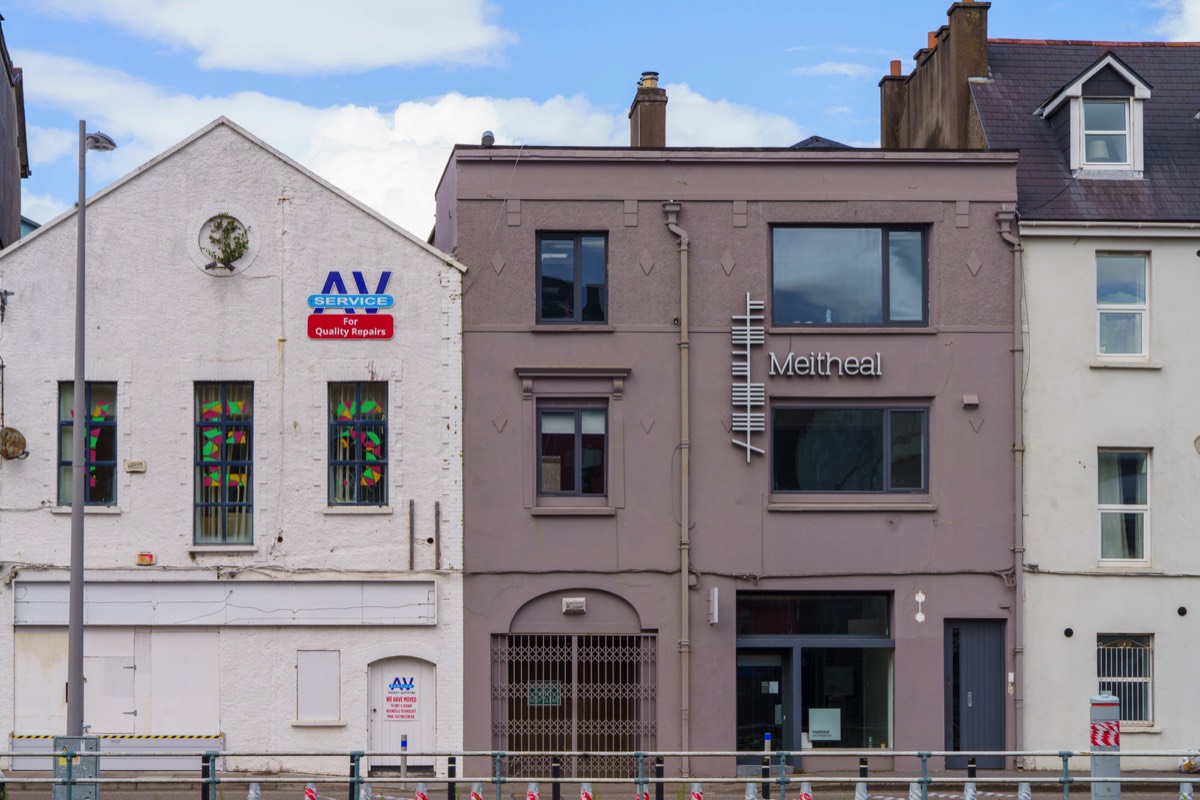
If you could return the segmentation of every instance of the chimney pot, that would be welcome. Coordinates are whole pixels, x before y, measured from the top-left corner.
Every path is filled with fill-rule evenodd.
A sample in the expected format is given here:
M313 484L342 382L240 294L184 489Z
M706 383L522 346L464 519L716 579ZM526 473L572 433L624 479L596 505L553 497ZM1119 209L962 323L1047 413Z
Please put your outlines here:
M897 59L890 62L890 75L894 77L901 76L902 72L901 65L901 61Z
M938 41L936 32L932 31L927 33L927 48L931 50L936 48Z
M658 86L658 72L647 71L642 73L629 113L630 125L630 147L665 148L666 106L668 99L665 89Z

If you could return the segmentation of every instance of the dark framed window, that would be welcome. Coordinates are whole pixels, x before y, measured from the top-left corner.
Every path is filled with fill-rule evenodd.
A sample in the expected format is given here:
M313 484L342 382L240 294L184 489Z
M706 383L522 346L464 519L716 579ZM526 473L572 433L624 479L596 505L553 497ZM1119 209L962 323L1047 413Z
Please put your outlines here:
M198 545L225 544L248 545L253 543L253 496L252 492L253 466L253 383L196 383L195 388L195 410L194 543Z
M773 229L772 323L781 326L920 326L928 323L928 277L926 235L924 227L777 227Z
M928 410L924 408L815 407L781 407L772 410L772 490L778 492L872 492L895 493L928 491Z
M604 323L607 319L607 240L604 234L587 233L577 234L546 234L537 237L537 321L549 323Z
M84 505L116 505L117 428L116 383L87 383L85 387L86 430L84 443L86 472ZM62 382L59 387L58 419L59 425L58 472L58 504L65 506L71 505L73 486L74 382Z
M329 505L362 505L387 506L387 423L388 387L385 382L362 383L350 382L329 384Z
M539 495L563 495L598 496L606 494L607 460L607 407L598 405L583 407L538 407L538 444L537 483Z
M886 638L890 636L891 595L884 593L810 593L738 592L736 596L736 627L738 636L784 635L801 636L866 636Z

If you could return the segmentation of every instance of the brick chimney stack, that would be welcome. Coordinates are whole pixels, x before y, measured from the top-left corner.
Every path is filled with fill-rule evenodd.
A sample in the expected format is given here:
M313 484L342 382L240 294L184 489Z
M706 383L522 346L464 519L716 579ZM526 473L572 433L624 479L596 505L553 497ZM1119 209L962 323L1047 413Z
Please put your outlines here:
M947 15L947 23L928 35L926 46L915 53L915 68L909 76L898 75L894 62L890 74L881 80L881 146L885 148L924 148L973 149L986 147L978 121L974 116L970 85L971 79L984 80L988 78L987 15L991 3L981 0L960 0L951 5Z
M665 89L658 87L658 72L643 72L638 84L638 88L629 112L630 126L630 147L659 148L665 147L666 107L668 100Z

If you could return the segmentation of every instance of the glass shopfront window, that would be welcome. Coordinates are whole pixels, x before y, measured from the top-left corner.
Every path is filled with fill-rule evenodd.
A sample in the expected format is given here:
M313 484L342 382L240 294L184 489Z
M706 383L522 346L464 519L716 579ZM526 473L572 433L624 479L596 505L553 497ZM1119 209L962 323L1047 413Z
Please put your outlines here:
M890 637L890 595L885 593L786 593L744 592L737 595L737 746L739 750L760 750L764 733L771 733L776 749L795 750L827 748L867 749L892 745L893 670L894 641Z

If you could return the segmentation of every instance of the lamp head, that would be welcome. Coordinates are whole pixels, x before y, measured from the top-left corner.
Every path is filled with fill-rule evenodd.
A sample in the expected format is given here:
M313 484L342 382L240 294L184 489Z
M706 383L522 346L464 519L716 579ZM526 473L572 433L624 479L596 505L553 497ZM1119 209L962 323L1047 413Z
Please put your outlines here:
M86 134L85 141L86 150L105 151L110 151L116 149L117 145L113 139L104 133L97 131Z

